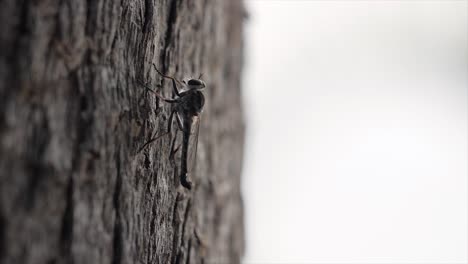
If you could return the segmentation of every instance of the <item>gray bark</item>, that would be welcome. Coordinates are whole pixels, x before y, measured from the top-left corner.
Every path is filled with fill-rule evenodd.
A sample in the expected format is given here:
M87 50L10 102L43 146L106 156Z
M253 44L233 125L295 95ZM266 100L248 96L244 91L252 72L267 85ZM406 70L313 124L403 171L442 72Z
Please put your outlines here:
M131 0L127 1L101 0L78 1L74 0L1 0L0 8L0 263L238 263L243 252L243 212L240 191L240 175L244 127L240 95L240 78L242 59L242 30L243 8L241 0ZM190 192L180 187L176 166L169 161L171 141L176 132L151 144L141 153L136 152L153 134L166 132L171 106L160 101L138 84L137 79L147 82L167 97L171 97L171 85L153 70L152 62L164 73L181 79L204 73L206 101L200 131L196 170L193 174L194 187Z

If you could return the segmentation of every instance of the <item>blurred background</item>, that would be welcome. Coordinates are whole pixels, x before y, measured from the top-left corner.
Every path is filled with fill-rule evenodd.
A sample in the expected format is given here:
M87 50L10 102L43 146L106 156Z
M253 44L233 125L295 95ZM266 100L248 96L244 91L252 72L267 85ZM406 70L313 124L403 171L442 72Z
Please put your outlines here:
M246 211L247 252L243 263L467 263L468 85L468 1L258 1L246 0L248 15L246 40L246 59L243 84L247 123L248 127L243 176L243 188Z

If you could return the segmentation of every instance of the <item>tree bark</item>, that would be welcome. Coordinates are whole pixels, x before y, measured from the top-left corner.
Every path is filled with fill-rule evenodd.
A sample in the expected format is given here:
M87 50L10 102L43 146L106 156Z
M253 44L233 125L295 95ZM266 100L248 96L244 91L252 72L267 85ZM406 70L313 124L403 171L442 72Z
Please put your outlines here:
M0 263L238 263L243 253L243 212L240 191L240 175L244 127L240 93L240 77L242 62L242 32L243 8L241 0L131 0L127 1L101 0L78 1L74 0L1 0L0 8ZM172 106L159 100L137 81L143 81L167 97L171 97L171 84L155 73L152 62L164 73L181 79L203 73L206 100L200 129L196 170L192 174L194 186L191 191L181 188L176 164L170 161L171 142L177 131L151 144L141 152L137 150L154 135L165 133Z

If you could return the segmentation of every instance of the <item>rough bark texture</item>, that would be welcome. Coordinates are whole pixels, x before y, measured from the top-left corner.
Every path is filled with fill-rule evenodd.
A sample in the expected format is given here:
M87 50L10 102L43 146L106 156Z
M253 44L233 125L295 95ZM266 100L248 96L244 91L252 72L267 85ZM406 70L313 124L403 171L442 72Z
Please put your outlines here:
M243 215L240 191L240 172L242 156L243 128L240 94L243 7L240 0L82 0L0 0L0 263L238 263L243 251ZM180 79L204 73L206 102L200 132L196 171L192 177L195 185L191 192L180 187L176 169L168 158L174 133L152 144L140 153L136 152L153 134L165 132L171 106L159 101L138 84L137 79L146 82L169 98L172 94L170 83L160 78L150 64L155 63L161 71Z

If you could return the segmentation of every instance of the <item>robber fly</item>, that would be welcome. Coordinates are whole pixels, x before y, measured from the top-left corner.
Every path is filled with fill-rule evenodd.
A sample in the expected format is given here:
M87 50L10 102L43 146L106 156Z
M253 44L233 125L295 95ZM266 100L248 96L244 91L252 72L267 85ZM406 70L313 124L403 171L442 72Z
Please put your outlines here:
M154 64L153 65L159 75L172 81L172 85L176 98L166 98L143 84L148 90L164 101L174 105L174 107L170 115L168 123L168 131L160 136L154 136L140 148L139 152L143 150L146 146L162 137L163 136L171 133L172 124L174 116L176 117L179 128L183 133L180 172L180 179L181 185L190 190L192 187L192 183L188 176L189 173L187 164L188 166L189 159L192 166L195 161L196 152L197 148L200 116L204 105L205 99L203 93L201 92L205 87L205 83L200 79L201 75L196 79L189 79L187 82L183 81L182 82L186 89L182 91L178 90L176 82L180 84L182 83L173 77L165 75L158 70ZM177 150L171 149L171 155L178 150L178 148L175 149ZM191 158L188 157L189 151L191 152Z

